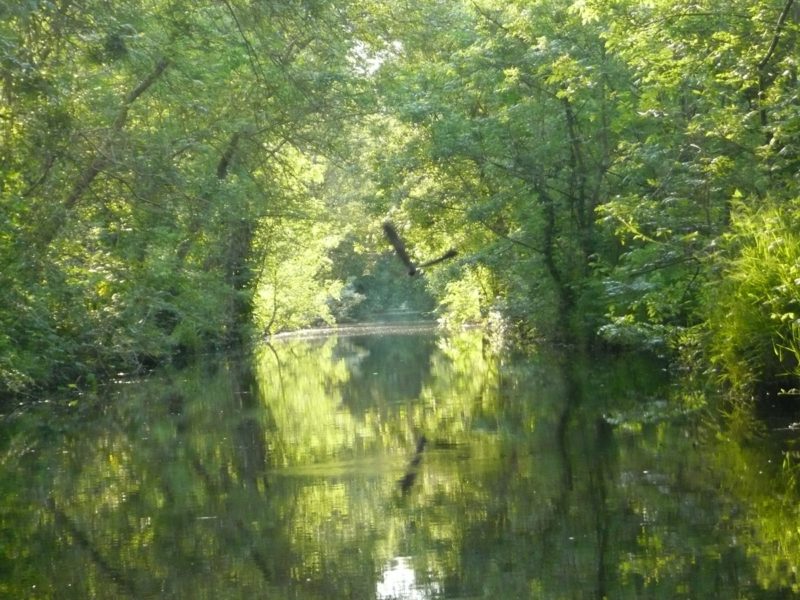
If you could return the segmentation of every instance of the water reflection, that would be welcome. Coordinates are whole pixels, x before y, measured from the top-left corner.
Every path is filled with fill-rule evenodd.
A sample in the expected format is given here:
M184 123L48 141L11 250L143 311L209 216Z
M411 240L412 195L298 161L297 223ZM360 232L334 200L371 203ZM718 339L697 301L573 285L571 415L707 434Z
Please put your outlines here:
M432 582L426 585L418 585L417 577L409 557L397 557L390 560L386 566L377 585L376 595L378 600L395 600L399 598L411 600L428 600L440 596L441 586L436 582Z
M796 471L785 446L745 443L685 412L689 403L664 381L660 367L639 359L581 361L579 357L546 352L522 358L492 352L478 331L446 336L416 330L415 334L282 339L245 357L224 357L183 371L110 388L104 398L67 405L41 404L3 416L0 443L0 597L19 598L357 598L772 598L796 592L800 536L791 523L797 522Z

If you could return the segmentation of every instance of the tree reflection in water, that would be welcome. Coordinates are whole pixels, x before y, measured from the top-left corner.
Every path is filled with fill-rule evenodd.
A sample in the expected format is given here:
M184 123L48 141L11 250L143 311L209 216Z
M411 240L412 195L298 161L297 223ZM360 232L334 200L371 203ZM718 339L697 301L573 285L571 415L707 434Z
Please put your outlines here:
M0 449L4 475L0 480L0 597L353 598L509 598L774 597L798 592L792 568L800 562L800 535L785 523L799 520L793 453L763 438L757 445L696 417L697 396L682 395L664 381L660 366L639 357L583 360L578 356L544 350L526 357L494 353L477 330L450 335L416 332L278 341L247 356L218 357L187 370L108 388L103 397L29 406L4 416ZM413 467L413 485L399 486ZM425 438L424 456L414 452Z

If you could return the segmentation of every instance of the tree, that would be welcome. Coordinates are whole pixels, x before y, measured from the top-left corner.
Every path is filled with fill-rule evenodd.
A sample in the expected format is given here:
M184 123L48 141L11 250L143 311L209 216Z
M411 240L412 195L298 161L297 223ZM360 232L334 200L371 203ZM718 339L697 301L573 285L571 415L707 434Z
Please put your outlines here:
M313 197L297 170L333 146L331 131L356 105L359 87L348 57L351 47L349 6L319 4L258 6L231 0L223 3L140 3L133 0L112 7L105 4L44 3L4 8L0 93L6 102L0 125L3 140L2 199L5 214L0 226L2 273L0 363L4 391L81 380L94 372L141 369L176 355L240 340L250 326L254 295L263 261L274 252L293 253L292 246L270 245L269 234L286 223L317 218Z

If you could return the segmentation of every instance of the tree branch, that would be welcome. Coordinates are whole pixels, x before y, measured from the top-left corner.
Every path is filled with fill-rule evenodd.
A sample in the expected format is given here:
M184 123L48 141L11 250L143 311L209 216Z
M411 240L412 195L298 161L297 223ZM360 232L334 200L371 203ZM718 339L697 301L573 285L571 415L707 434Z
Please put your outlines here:
M510 242L514 245L517 245L542 255L544 253L542 249L524 241L514 238L509 235L499 231L481 219L478 223L479 223L493 234Z
M68 211L74 207L99 173L103 171L107 164L106 156L111 148L113 135L109 135L96 153L88 167L82 172L63 205ZM162 74L169 65L169 59L162 58L157 64L151 73L130 92L126 96L111 129L112 134L121 131L126 123L130 107L143 93L149 89Z
M759 70L763 70L771 59L777 47L782 30L794 0L787 0L787 1L779 17L769 48L764 56L757 65Z

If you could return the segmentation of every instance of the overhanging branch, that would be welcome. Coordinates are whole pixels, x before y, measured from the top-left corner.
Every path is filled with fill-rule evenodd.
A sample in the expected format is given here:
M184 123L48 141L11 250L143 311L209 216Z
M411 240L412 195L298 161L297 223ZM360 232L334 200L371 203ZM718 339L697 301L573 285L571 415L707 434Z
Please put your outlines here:
M72 189L64 204L65 209L69 210L73 208L87 190L97 175L101 173L107 165L107 156L111 150L115 134L122 130L126 123L130 107L143 93L149 89L162 74L169 65L169 59L162 58L156 65L152 72L146 77L132 90L126 96L112 125L111 132L94 156L91 162L81 174Z
M779 17L769 48L764 56L757 65L759 70L763 70L771 59L775 52L779 42L780 36L794 0L787 0L787 1Z

